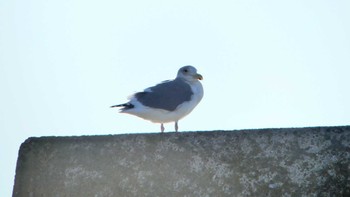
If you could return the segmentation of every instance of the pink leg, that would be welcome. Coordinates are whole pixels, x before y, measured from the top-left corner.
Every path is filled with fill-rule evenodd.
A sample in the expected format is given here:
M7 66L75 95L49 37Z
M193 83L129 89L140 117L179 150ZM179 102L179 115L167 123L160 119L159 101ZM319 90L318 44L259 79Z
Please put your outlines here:
M161 124L161 133L163 133L165 128L164 127L162 122Z
M178 132L178 121L176 121L175 124L175 131Z

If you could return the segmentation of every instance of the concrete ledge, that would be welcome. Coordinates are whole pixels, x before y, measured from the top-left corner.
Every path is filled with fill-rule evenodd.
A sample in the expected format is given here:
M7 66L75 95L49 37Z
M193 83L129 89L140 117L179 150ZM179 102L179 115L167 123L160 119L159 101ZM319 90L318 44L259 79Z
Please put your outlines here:
M294 196L350 196L350 126L342 127L328 127L226 131L138 134L102 136L64 137L51 137L29 138L21 146L18 158L13 196L54 196L58 197L69 196L94 196L98 197L119 196Z

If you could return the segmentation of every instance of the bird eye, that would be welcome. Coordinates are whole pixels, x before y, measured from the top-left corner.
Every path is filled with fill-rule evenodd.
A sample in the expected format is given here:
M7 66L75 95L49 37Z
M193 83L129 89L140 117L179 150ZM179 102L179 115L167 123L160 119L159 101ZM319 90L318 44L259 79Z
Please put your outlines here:
M182 70L186 73L188 72L188 69L186 69Z

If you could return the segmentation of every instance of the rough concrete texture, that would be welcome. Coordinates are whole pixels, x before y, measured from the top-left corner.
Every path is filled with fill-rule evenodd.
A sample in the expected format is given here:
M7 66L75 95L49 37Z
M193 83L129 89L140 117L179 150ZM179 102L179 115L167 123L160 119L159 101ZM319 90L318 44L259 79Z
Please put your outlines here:
M13 196L39 197L88 196L102 197L117 196L283 196L350 196L350 126L343 127L330 127L228 131L196 132L112 135L108 136L56 137L50 137L30 138L23 143L19 152Z

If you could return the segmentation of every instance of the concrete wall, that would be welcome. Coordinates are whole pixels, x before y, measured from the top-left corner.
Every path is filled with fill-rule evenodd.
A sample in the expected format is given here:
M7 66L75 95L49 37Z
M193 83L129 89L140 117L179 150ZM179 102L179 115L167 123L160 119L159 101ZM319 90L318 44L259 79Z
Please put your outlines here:
M50 137L30 138L23 143L19 152L13 196L39 197L88 196L102 197L117 196L292 196L350 196L350 126L344 127L330 127L228 131L192 132L118 135L102 136L58 137Z

